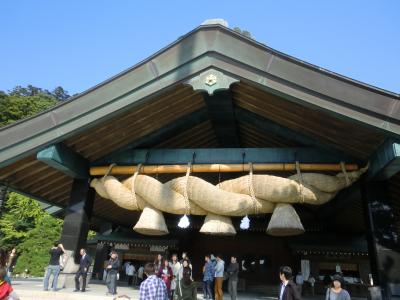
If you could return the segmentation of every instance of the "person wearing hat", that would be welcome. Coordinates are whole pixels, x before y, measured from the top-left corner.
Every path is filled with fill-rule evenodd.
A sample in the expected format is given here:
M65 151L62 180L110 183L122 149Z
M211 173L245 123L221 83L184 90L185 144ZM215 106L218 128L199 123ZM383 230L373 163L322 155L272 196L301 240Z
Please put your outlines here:
M337 274L333 276L332 283L332 287L328 288L326 294L326 300L349 300L351 299L349 294L347 290L343 289L344 281L343 277L338 274Z

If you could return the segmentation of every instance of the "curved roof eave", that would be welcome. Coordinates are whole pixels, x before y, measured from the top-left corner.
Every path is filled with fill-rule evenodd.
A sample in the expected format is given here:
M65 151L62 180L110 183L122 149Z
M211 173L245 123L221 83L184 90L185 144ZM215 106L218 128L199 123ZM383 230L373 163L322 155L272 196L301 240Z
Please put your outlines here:
M246 80L246 72L251 69L254 74L259 73L261 77L255 77L250 81L269 87L269 78L286 85L305 90L317 97L323 96L337 106L350 107L374 118L374 122L381 120L380 129L390 128L390 121L396 122L395 134L400 134L400 94L388 92L320 68L277 51L221 25L205 25L195 29L143 61L86 91L40 114L0 129L1 150L0 155L0 164L36 150L47 145L61 140L82 129L101 121L118 111L142 101L157 93L185 80L207 68L213 66L223 70L226 63L233 66L228 72ZM215 66L216 56L221 63ZM342 112L348 113L349 109Z

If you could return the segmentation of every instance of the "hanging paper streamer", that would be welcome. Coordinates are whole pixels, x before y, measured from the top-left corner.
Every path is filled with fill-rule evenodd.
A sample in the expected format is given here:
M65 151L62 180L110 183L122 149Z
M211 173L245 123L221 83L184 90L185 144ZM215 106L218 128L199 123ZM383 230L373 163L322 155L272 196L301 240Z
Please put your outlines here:
M188 218L186 214L182 217L181 218L178 224L178 227L183 228L188 228L190 224L189 218Z
M250 224L250 220L247 215L246 216L242 218L240 225L240 227L242 230L246 230L249 229Z

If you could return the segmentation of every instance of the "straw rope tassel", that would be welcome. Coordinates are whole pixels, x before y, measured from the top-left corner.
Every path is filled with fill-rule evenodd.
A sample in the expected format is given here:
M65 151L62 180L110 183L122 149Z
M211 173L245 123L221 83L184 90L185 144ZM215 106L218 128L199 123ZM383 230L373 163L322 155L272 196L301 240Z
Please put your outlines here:
M346 168L345 162L341 161L343 162L340 162L341 168L345 178L346 182L346 186L347 188L350 184L351 186L351 182L348 175Z
M136 204L136 209L139 210L140 210L136 196L135 187L135 181L139 173L142 166L142 164L139 164L137 167L137 168L132 179L131 190L131 192Z
M180 220L178 224L178 227L182 228L186 228L189 227L190 223L188 216L190 213L190 203L188 195L188 183L191 170L191 162L189 162L188 165L185 178L185 187L184 191L185 209L185 214Z
M304 203L305 202L304 198L303 187L303 179L300 167L300 165L299 161L296 161L295 166L296 164L296 170L299 177L300 183L300 189L301 203Z
M253 165L250 161L249 164L249 172L248 181L249 191L251 198L253 202L254 214L258 214L259 213L258 208L258 204L255 195L253 183ZM240 228L244 230L248 230L250 226L250 220L247 214L246 215L246 216L242 218L240 225Z

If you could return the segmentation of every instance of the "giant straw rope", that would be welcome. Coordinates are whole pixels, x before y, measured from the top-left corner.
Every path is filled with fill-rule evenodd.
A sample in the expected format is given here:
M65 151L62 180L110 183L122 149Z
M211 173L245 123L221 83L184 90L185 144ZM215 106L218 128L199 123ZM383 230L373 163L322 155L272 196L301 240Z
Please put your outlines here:
M272 235L281 236L299 234L305 231L300 219L292 205L296 203L316 205L320 205L329 201L341 190L355 182L366 171L367 167L356 171L350 172L343 171L335 176L315 173L301 173L297 167L297 173L287 178L269 175L263 175L253 174L251 166L249 175L221 182L216 186L198 177L190 175L190 163L186 176L176 178L165 183L161 182L150 176L139 174L140 166L134 175L121 182L113 176L106 174L100 179L95 178L91 181L91 185L102 198L109 199L122 208L134 211L143 210L142 214L133 229L138 232L149 235L161 235L169 233L162 212L181 215L206 215L205 223L199 232L218 235L232 235L236 232L229 217L273 213L267 232Z

